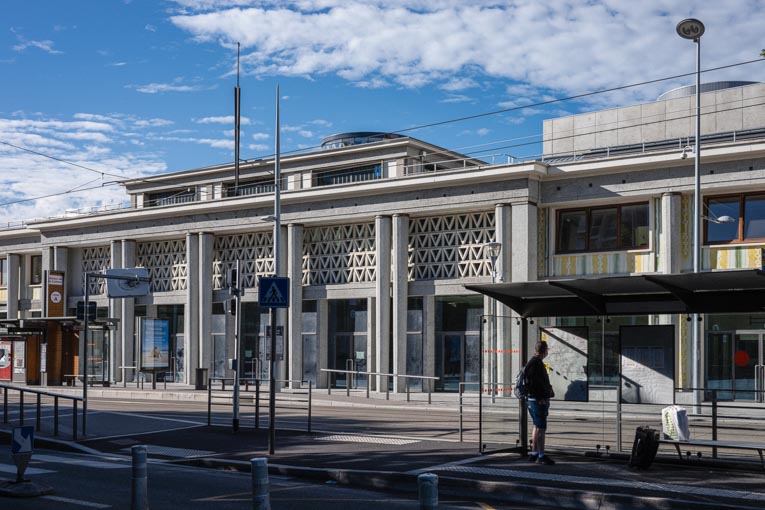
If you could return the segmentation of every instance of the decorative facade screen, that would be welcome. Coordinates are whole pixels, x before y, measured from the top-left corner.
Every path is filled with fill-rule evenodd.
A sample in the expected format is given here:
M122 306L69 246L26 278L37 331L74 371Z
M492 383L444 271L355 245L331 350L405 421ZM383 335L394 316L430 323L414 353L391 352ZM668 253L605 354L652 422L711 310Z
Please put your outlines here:
M317 285L368 282L374 281L376 276L375 229L374 222L359 224L331 226L306 229L304 233L303 266L303 285Z
M273 232L260 232L255 233L221 236L216 236L214 243L213 266L213 288L217 290L225 287L227 272L236 267L236 261L240 260L244 287L254 288L257 284L256 277L274 274L273 243Z
M188 268L187 264L186 239L137 243L137 266L147 268L151 279L151 292L164 292L186 290L187 286Z
M82 271L83 289L85 282L85 273L99 272L111 268L111 247L108 245L105 246L89 247L82 249ZM106 290L106 279L91 279L89 287L89 295L98 295L105 294Z
M491 267L485 253L485 244L495 240L495 215L493 211L411 219L409 233L409 280L431 280L440 279L491 276Z

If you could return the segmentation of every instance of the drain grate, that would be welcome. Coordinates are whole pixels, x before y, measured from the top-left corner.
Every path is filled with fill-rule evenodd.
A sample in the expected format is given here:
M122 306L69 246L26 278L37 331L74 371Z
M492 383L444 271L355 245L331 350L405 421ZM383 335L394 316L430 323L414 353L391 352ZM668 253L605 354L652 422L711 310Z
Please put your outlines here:
M211 451L196 450L190 449L168 447L156 445L147 445L147 453L150 455L157 455L169 457L186 458L204 456L216 453ZM121 451L130 451L130 448L125 448Z
M346 435L331 435L327 436L321 436L316 438L317 441L348 442L393 445L405 445L418 443L418 440L410 440L391 438L368 436Z

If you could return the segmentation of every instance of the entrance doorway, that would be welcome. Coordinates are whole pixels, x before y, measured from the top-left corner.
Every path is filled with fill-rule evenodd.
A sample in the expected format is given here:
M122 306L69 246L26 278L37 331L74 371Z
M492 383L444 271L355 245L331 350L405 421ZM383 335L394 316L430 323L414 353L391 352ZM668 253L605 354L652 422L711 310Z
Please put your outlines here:
M723 399L748 400L763 402L765 394L765 366L763 362L764 353L765 331L761 330L737 330L735 331L709 331L707 341L707 388L718 390L718 398Z
M366 346L367 340L366 335L356 335L348 333L337 333L332 346L334 351L331 355L334 362L333 366L337 369L363 372L367 371L366 350ZM354 374L350 375L350 379L343 373L336 373L335 382L335 386L345 388L349 383L351 388L366 387L367 381L367 375Z
M474 334L459 332L443 332L438 335L436 353L436 374L439 378L436 387L438 391L455 392L459 391L459 382L479 384L479 372L480 338L478 334Z

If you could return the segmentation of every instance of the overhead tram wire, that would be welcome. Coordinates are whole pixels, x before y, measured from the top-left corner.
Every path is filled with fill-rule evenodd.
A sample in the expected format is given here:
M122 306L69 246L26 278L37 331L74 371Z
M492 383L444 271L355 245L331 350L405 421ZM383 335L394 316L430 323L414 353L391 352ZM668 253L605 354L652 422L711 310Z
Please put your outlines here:
M75 188L62 192L36 197L32 197L4 203L0 203L0 207L13 204L31 201L83 191L87 191L101 187L122 184L123 180L105 182L101 186L79 189ZM566 140L574 137L574 134L566 134L568 135L559 136L545 140L490 147L485 150L499 150L531 146L536 145L544 141L550 142ZM543 137L543 133L537 133L520 137L505 139L499 141L473 145L463 147L466 148L471 148L507 142L518 141L530 138ZM761 106L765 105L765 101L762 102L718 110L714 112L702 113L702 116L714 113L720 113L738 110L755 106ZM484 150L462 153L466 156L470 156L479 159ZM187 190L183 190L173 195L154 200L157 202L175 197L187 192ZM430 155L448 154L462 149L447 150L442 151L434 152ZM597 134L612 130L613 128L604 128L587 134ZM655 121L645 122L640 124L645 126L665 121L660 119ZM692 115L673 118L672 120L680 120L694 117ZM756 96L748 99L760 99L765 98L765 96ZM133 179L135 180L148 181L148 179Z
M382 135L397 134L443 125L495 115L563 102L628 89L695 75L695 71L661 78L594 91L525 105L487 112L414 126L398 130L386 132ZM765 61L765 57L759 59L747 61L710 68L700 71L706 73ZM322 147L320 145L282 152L282 154L288 154L301 153ZM241 160L246 163L275 156L272 154L263 156Z
M589 92L525 105L430 123L388 132L383 134L397 134L458 122L516 111L568 101L651 84L680 78L695 75L695 71L666 77ZM144 183L150 183L164 176L158 176L154 178L128 178L108 172L103 172L42 153L6 142L0 140L0 143L14 148L97 173L122 179L115 182L120 184L130 181L136 181ZM765 61L765 57L752 60L710 68L700 71L704 73L712 72ZM284 154L302 153L314 149L321 148L321 144L310 147L281 152ZM275 156L272 154L248 159L240 159L245 163L249 163ZM68 192L63 192L54 194L20 200L22 202L62 195ZM499 148L511 148L539 143L539 141L502 147ZM9 205L19 202L10 202L8 203L0 203L0 206Z

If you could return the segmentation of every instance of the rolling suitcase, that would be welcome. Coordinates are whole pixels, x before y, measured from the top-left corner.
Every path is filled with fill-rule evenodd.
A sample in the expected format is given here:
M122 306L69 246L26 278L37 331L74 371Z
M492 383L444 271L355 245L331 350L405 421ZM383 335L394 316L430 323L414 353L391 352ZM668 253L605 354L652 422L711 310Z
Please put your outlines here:
M628 466L633 468L646 469L651 465L655 458L659 445L659 431L653 428L645 426L637 426L631 454L628 462Z

